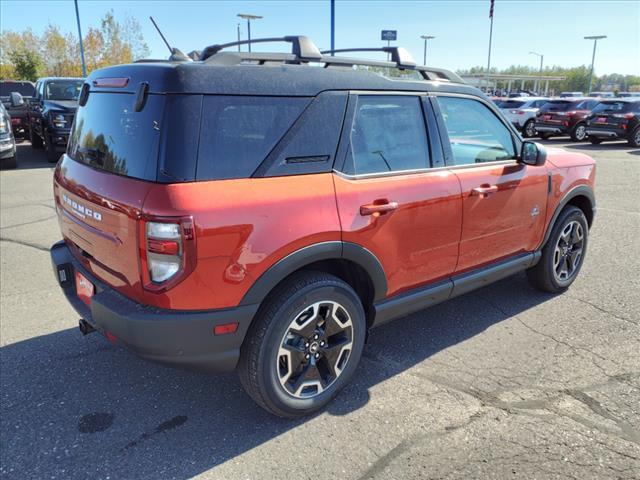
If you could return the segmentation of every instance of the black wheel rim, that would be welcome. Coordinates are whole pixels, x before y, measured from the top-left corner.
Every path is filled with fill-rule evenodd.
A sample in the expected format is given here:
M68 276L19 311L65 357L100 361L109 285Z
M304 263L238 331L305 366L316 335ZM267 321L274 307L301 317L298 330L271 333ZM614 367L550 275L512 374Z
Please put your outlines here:
M349 360L353 342L353 326L351 318L345 308L337 302L328 300L315 303L307 307L295 316L289 325L280 344L276 360L276 371L280 384L287 393L296 398L312 398L331 387L342 373Z
M582 259L584 247L584 230L582 225L577 221L571 221L563 228L558 239L554 253L553 269L556 280L561 283L566 283L574 277L580 265Z

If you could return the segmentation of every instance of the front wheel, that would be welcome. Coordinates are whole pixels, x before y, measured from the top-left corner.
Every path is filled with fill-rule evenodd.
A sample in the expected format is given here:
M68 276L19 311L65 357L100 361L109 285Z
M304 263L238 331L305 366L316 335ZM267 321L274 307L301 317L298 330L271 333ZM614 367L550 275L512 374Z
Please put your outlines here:
M542 139L542 140L546 140L550 138L551 136L551 134L547 132L541 132L543 133L538 133L538 137Z
M34 132L33 128L29 128L29 138L31 145L33 149L42 149L43 147L43 143L41 138L38 134Z
M587 247L588 231L588 225L585 215L578 207L568 206L563 210L555 224L548 240L542 251L542 255L538 263L527 271L527 275L531 283L537 288L546 292L559 293L567 289L573 282L577 276L583 263Z
M242 348L238 369L241 382L244 388L257 404L274 415L291 418L307 415L326 406L352 378L360 359L364 345L366 330L366 321L363 306L358 296L348 284L334 276L319 272L302 272L293 276L278 287L268 298L255 319Z
M640 126L637 126L629 138L628 142L631 146L636 148L640 146Z
M580 123L575 126L571 132L570 136L573 141L577 141L581 142L585 140L587 137L586 129L586 125L584 123Z
M536 136L536 133L535 122L532 118L525 123L525 124L523 128L523 134L524 138L531 138Z
M45 152L47 160L50 163L56 163L60 157L60 153L55 151L55 149L54 145L52 145L50 136L48 139L45 143Z
M589 139L590 143L594 145L598 145L598 144L602 143L602 139L597 137L591 137L590 135Z

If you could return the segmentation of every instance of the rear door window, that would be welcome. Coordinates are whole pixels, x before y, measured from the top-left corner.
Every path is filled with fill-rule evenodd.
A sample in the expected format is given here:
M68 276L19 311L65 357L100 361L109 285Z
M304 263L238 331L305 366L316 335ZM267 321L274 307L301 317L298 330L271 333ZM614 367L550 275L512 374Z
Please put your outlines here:
M203 117L201 127L197 170L196 175L197 180L208 180L250 177L300 115L310 100L305 97L273 97L221 96L205 96L203 104Z
M430 164L429 148L420 97L399 95L394 96L380 95L365 96L358 96L353 124L351 129L349 149L344 168L344 173L355 175L408 171L428 168Z

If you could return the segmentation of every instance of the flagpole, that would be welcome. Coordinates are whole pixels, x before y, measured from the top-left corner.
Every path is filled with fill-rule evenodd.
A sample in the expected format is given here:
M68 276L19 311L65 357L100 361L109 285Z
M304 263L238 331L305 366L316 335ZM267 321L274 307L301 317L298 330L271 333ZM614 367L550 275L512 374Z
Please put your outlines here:
M486 83L486 88L487 94L489 89L489 79L491 59L492 37L493 23L493 19L494 1L496 0L491 0L490 11L490 33L489 40L488 55L486 75L485 79Z

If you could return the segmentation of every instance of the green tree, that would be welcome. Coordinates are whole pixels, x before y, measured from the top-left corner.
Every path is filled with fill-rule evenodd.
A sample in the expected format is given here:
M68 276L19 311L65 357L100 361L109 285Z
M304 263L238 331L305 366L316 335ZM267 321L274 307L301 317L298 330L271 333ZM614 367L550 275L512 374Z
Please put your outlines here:
M16 79L21 79L34 81L39 77L38 73L41 61L38 55L28 50L24 50L20 52L18 51L11 52L10 58L14 68L14 74Z

